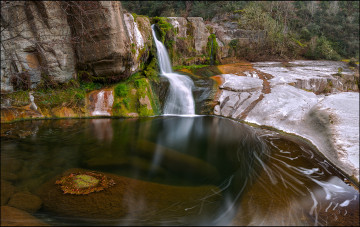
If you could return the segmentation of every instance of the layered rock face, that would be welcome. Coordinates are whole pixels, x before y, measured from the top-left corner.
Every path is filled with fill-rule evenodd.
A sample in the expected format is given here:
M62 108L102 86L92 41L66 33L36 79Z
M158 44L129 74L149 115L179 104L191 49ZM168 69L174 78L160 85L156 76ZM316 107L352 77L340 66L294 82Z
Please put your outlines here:
M171 35L167 34L168 38L172 43L169 51L172 59L172 63L174 66L179 65L204 64L210 63L209 62L210 51L216 51L216 60L220 63L226 58L232 57L236 56L238 50L242 46L250 46L254 43L262 42L267 34L263 31L254 31L239 29L237 23L232 21L228 18L216 18L210 22L209 21L205 22L202 17L190 17L186 18L180 17L168 17L167 20L174 28L176 32ZM207 46L212 44L209 36L213 33L216 37L217 48L210 50Z
M147 17L137 17L135 21L132 15L123 12L120 2L97 1L91 2L49 2L45 1L35 2L2 2L2 27L1 37L2 41L1 52L1 93L7 93L16 90L34 88L42 81L47 82L63 83L77 76L78 71L84 71L93 76L116 81L127 78L133 73L140 69L140 64L147 61L152 43L151 28Z
M90 4L81 2L70 8L69 23L74 27L74 36L79 37L79 41L75 46L78 62L80 67L93 72L95 76L100 77L111 78L114 80L125 79L140 68L141 55L145 54L146 45L148 51L152 44L152 40L149 19L142 17L136 22L132 15L128 13L124 14L120 2L97 1ZM145 28L141 31L139 27Z
M40 81L44 77L49 77L55 82L64 82L75 76L75 58L72 46L70 28L66 19L66 14L59 2L26 2L28 1L12 2L3 2L1 10L2 18L1 46L1 93L10 92L20 87L29 88L34 88Z

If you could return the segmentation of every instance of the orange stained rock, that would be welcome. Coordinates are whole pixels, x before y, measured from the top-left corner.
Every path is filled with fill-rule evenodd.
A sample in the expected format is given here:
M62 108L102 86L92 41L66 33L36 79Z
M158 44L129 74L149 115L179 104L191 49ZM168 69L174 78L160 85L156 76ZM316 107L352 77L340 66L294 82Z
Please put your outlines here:
M216 81L217 85L217 89L216 93L214 97L214 100L219 100L221 94L221 90L219 88L220 85L224 82L221 76L220 75L209 77L212 79Z
M30 105L26 105L28 106L19 107L3 108L1 110L1 123L7 123L15 120L22 119L36 118L43 117L43 115L42 115L38 112L30 109Z
M217 67L222 74L235 74L241 76L245 76L244 72L246 71L250 72L255 71L255 70L250 62L245 61L241 61L241 62L231 64L219 65Z
M66 107L57 107L59 108L55 108L51 110L52 114L52 116L59 117L74 117L78 116L74 113L73 109Z
M182 72L195 76L191 71L191 70L184 68L178 71Z

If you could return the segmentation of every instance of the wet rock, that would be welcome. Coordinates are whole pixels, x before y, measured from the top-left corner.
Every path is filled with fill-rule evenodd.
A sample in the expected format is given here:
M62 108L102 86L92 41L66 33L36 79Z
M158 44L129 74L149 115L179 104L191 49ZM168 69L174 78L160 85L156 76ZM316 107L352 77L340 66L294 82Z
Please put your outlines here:
M190 174L195 177L213 179L216 181L220 177L217 169L213 166L202 160L192 156L188 155L182 153L154 143L150 141L144 140L138 140L136 146L136 148L134 152L150 159L157 156L161 157L160 165L164 167L165 169L173 172L179 175L183 175Z
M334 94L327 96L318 103L320 110L326 111L329 115L330 119L329 120L331 130L333 134L332 139L337 151L337 157L348 170L347 173L359 181L359 93L353 92L342 92L344 93ZM333 161L333 158L329 160Z
M16 173L17 172L21 169L23 164L20 160L6 155L2 155L1 158L1 171L4 172Z
M11 196L15 193L16 189L12 184L7 181L3 180L1 180L1 205L6 205L8 202Z
M49 225L39 220L33 216L26 212L9 206L1 206L1 226L49 226Z
M87 96L87 108L91 116L111 116L112 114L112 108L114 101L113 89L102 89L100 90L96 90L92 92L90 92Z
M13 194L10 199L7 205L13 207L23 210L30 213L34 213L41 208L42 202L40 198L39 197L28 192L18 192L14 194Z
M184 216L191 217L192 215L199 216L199 209L203 209L200 215L215 211L219 200L221 196L217 194L220 190L214 186L188 187L181 187L165 185L137 180L116 175L103 173L105 176L114 180L115 185L98 192L94 192L86 195L80 195L64 194L59 185L55 184L56 180L60 179L60 176L45 183L39 190L39 194L43 201L45 210L53 212L61 216L92 219L108 219L130 218L136 222L141 223L141 219L146 218L147 224L155 220L159 220L177 216L182 217ZM80 169L70 169L61 175L64 176L74 172L79 173L84 173L88 170ZM207 203L202 203L201 199L207 196ZM193 209L185 209L190 207Z
M30 109L30 105L27 106L23 107L15 107L5 108L1 108L1 123L5 123L10 122L15 120L24 119L38 118L45 117L37 111L32 110Z
M14 181L18 180L19 176L18 178L18 175L10 172L3 172L2 170L1 175L1 179L9 181Z

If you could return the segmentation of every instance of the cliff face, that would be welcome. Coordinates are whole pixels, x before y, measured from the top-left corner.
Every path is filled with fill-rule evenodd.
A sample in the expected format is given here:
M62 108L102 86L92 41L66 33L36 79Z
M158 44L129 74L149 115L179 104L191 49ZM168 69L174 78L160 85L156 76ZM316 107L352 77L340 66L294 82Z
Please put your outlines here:
M70 28L66 20L66 14L62 9L58 2L25 2L2 2L1 15L2 13L1 34L1 93L13 91L20 87L25 87L34 88L40 81L42 76L49 75L54 82L63 82L75 76L75 57L71 42L71 37Z
M76 2L22 1L20 2L2 2L1 44L1 93L6 93L20 89L35 88L41 81L48 82L62 83L77 77L77 72L85 71L96 78L115 81L125 79L140 69L140 64L147 60L152 43L150 23L146 17L138 17L135 21L131 14L122 12L121 2L96 1L92 2Z
M252 31L240 29L239 30L237 22L231 22L231 18L216 18L212 21L205 22L202 17L190 17L186 18L180 17L169 17L165 20L173 26L173 31L167 32L164 43L167 47L174 66L179 65L204 64L217 63L224 63L226 59L238 56L241 50L255 43L262 42L266 35L264 31Z
M149 18L124 12L120 2L104 1L79 2L73 1L22 1L16 2L2 0L1 37L1 93L7 93L22 89L34 89L40 84L52 84L61 83L81 77L86 77L91 80L106 81L122 81L141 69L150 61L149 57L153 44L153 40ZM164 20L172 29L165 32L165 38L164 42L167 47L174 66L179 65L224 63L227 58L236 56L236 52L244 46L261 41L265 34L260 31L248 31L237 29L237 24L223 18L219 18L211 22L206 22L200 17L169 17Z

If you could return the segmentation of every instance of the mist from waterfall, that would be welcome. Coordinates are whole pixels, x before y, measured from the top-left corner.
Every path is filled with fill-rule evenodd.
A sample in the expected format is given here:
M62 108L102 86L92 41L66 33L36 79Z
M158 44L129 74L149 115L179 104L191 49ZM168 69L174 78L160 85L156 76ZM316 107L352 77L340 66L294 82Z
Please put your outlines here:
M157 50L158 60L160 68L160 75L166 77L169 81L169 92L165 102L164 109L164 115L195 115L195 104L194 99L192 93L192 89L194 85L193 81L187 76L183 75L173 72L169 57L166 49L162 42L157 39L154 28L154 24L151 27Z

